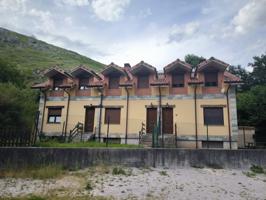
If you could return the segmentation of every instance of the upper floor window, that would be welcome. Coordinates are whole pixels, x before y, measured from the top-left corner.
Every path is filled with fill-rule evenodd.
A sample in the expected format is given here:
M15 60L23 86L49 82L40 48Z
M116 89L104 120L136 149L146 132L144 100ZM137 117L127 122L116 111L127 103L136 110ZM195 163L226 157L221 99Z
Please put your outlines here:
M118 89L119 88L119 84L120 78L119 76L115 77L109 77L109 89Z
M84 90L88 89L89 82L89 78L80 78L79 81L79 88L80 90Z
M204 110L204 124L207 125L224 125L223 108L224 107L207 107L203 108Z
M184 87L184 74L173 74L172 77L172 87Z
M205 73L204 74L205 82L205 86L210 87L214 87L218 86L218 73L216 72L207 72Z
M139 88L149 88L149 76L148 75L146 76L138 76L138 85L137 83L138 87Z
M56 90L60 90L59 86L60 88L60 85L64 84L63 83L63 79L54 79L54 83L53 87L54 85L53 89Z
M61 116L62 108L48 108L48 118L47 122L50 123L60 123L61 121Z

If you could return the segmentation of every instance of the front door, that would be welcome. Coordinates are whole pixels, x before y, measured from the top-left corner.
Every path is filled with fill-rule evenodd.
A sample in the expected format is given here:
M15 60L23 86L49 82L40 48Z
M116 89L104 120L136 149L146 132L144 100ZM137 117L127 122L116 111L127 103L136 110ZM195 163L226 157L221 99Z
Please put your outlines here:
M93 132L94 124L94 118L95 112L95 108L86 108L85 119L85 132Z
M173 134L173 108L162 108L162 130L164 134Z
M147 114L146 123L146 127L147 133L152 133L157 121L157 108L147 108Z

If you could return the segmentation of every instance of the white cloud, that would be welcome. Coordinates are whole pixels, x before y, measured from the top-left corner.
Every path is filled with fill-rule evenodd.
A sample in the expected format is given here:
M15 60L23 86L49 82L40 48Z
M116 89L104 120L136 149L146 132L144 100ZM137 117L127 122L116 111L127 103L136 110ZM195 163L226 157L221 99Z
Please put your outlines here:
M254 29L256 29L261 26L266 26L266 0L252 0L239 10L238 14L233 18L233 23L235 32L238 33L246 33L251 30Z
M36 29L39 31L50 32L55 30L55 24L52 15L49 11L43 11L35 9L31 9L28 13L29 17L30 16L36 17L37 20L33 21L34 24Z
M129 5L130 1L131 0L92 0L91 5L94 13L98 18L102 20L111 22L112 21L118 21L123 15L127 6Z
M73 6L84 6L89 5L89 1L87 0L56 0L55 3L60 6L66 5Z
M24 12L26 7L26 4L27 0L0 0L0 10L5 11L17 11Z
M169 42L174 41L178 41L183 39L189 37L193 36L199 29L200 23L198 22L190 22L188 23L183 25L179 25L175 24L171 27L169 34Z

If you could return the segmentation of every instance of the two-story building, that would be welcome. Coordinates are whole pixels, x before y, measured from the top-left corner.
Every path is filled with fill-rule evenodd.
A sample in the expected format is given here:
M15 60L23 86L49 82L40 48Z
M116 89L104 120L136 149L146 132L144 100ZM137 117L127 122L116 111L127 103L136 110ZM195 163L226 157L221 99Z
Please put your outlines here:
M235 89L236 85L240 83L240 79L227 71L228 64L211 57L194 68L189 64L178 59L164 67L163 72L158 72L156 68L142 61L132 67L128 64L121 67L113 63L105 67L100 73L96 73L88 67L80 66L68 72L56 67L47 70L44 75L48 80L42 83L31 86L42 91L39 107L40 114L39 121L39 131L48 136L68 134L78 122L84 123L84 133L92 133L103 141L106 137L107 125L109 121L109 137L122 143L139 143L139 131L145 127L145 134L151 134L157 125L161 136L175 135L177 139L177 146L183 148L204 148L208 146L218 148L237 148L237 136L238 132Z

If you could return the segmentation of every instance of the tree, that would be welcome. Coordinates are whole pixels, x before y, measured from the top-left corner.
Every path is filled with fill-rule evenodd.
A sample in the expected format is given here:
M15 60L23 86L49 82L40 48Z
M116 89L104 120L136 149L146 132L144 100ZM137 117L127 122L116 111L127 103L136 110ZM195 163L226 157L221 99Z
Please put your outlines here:
M254 61L253 63L249 63L249 67L250 65L253 69L252 73L251 73L253 81L252 85L265 85L266 83L266 55L262 54L260 57L258 56L253 57Z
M253 80L251 75L250 72L249 72L243 68L239 65L235 66L229 66L228 71L233 74L240 78L241 78L241 79L243 83L239 88L240 88L240 91L245 91L249 90L252 84L253 84Z
M193 54L187 54L185 57L185 62L186 62L192 65L193 69L195 67L200 63L206 60L204 57L195 55Z

